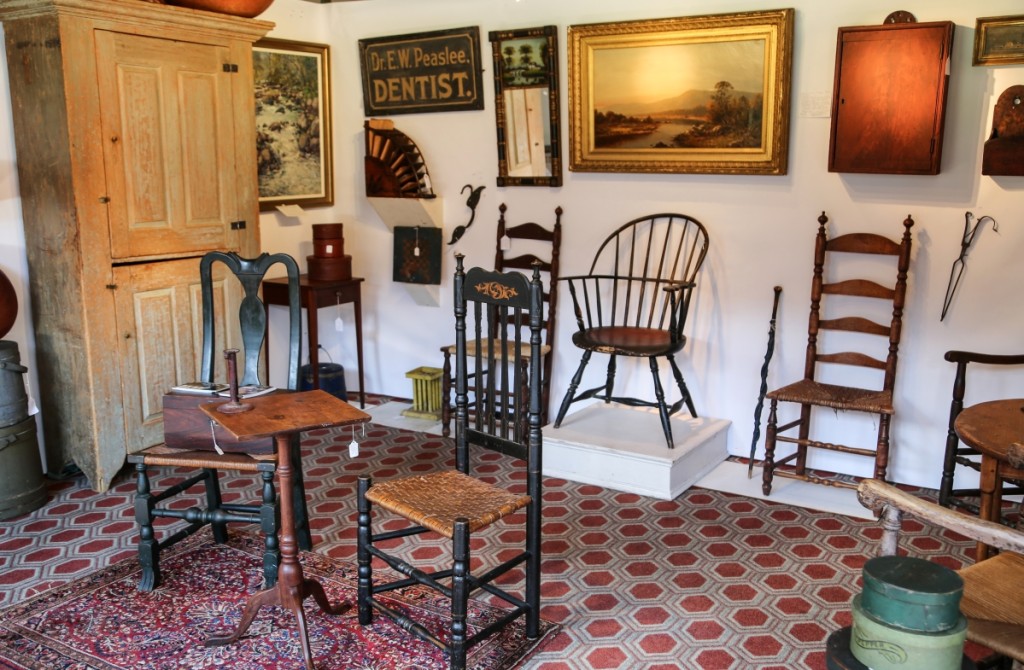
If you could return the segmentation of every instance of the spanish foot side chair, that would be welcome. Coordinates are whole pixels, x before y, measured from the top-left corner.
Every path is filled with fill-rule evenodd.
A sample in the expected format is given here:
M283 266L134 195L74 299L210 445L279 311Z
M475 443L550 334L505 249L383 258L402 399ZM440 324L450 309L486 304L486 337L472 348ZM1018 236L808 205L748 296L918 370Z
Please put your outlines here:
M901 240L897 241L872 233L851 233L828 239L826 232L827 216L821 212L815 246L808 336L803 379L768 393L770 404L766 433L762 488L765 495L770 495L774 475L816 483L855 487L855 483L823 478L810 474L807 467L808 448L816 448L868 457L874 460L873 477L884 480L888 467L893 397L911 250L911 227L915 224L909 215L903 222L904 232ZM857 447L814 440L809 437L812 411L815 407L877 415L877 441L874 448ZM882 371L881 389L867 389L854 386L825 383L819 380L825 366L835 364ZM866 256L890 258L896 274L892 284L883 285L871 279L839 277L846 268L859 266L855 260L863 260ZM781 401L800 405L799 419L778 426L778 406ZM776 442L796 444L796 451L782 458L776 458ZM891 318L888 324L877 323L872 317L891 308ZM791 461L796 465L792 471L779 468ZM781 434L794 429L798 432L796 436Z
M588 274L562 278L568 283L578 327L572 338L573 343L583 351L580 364L563 399L553 426L558 429L573 403L593 398L629 405L658 408L665 439L669 448L674 448L670 417L685 405L691 416L697 416L693 401L674 356L685 347L686 337L683 333L698 273L707 253L709 241L705 227L690 216L667 213L637 218L618 228L598 248ZM655 400L613 395L618 356L647 358L653 379ZM609 355L604 384L578 392L586 366L595 352ZM669 406L660 378L658 358L668 360L681 397Z
M532 280L517 272L498 273L477 268L464 272L462 255L456 255L455 294L456 348L455 468L375 483L365 476L358 481L358 622L368 626L375 612L388 616L403 629L449 653L450 668L465 669L467 649L523 616L526 638L539 637L541 500L542 496L541 376L542 286L539 267L534 268ZM386 605L377 595L413 584L425 585L450 600L451 624L447 633L431 629ZM413 566L395 554L391 540L409 538L400 544L407 548L414 535L437 533L452 542L451 564ZM479 457L475 448L495 450L515 457L526 473L508 490L473 475L471 459ZM525 508L525 514L516 514L505 523L525 523L522 549L496 539L489 543L494 555L473 557L482 566L476 575L471 570L471 537L490 525ZM468 612L470 596L479 589L512 605L504 615L492 622L473 621ZM476 364L501 373L487 375L485 392L475 394L474 407L469 407L470 349ZM524 573L521 592L513 593L508 586L497 586L496 579L516 569ZM496 365L495 349L483 346L489 337L498 337L513 360L510 365ZM412 524L397 530L373 530L378 507L385 512L383 522L393 529L396 514ZM385 565L407 577L393 581L375 581L375 569ZM528 403L509 389L528 387Z
M967 639L991 650L1004 659L987 659L977 667L1010 667L1007 658L1017 662L1016 669L1024 662L1024 532L948 509L916 497L891 485L876 479L866 479L859 484L858 495L861 503L881 516L883 529L879 555L896 555L898 551L898 537L904 516L909 515L923 523L939 527L1000 550L996 555L958 570L964 585L960 608L968 623ZM1010 461L1016 468L1024 468L1024 449L1018 443L1016 454L1011 448Z
M945 352L945 360L956 364L942 474L939 489L939 504L948 507L958 507L977 515L979 511L978 499L980 495L979 487L955 487L955 475L958 468L968 468L980 473L980 456L979 452L961 442L955 430L955 422L957 417L964 408L964 400L967 389L966 383L968 364L1003 367L1024 365L1024 355L997 355L955 350ZM1002 489L1002 495L1024 495L1024 482L1011 480L1006 480L1014 486Z
M500 272L515 270L532 271L535 263L539 263L539 269L546 275L547 289L543 294L544 310L542 321L542 425L546 425L548 421L550 379L553 359L552 347L555 334L557 307L557 282L559 275L559 259L561 239L561 207L555 208L555 223L550 230L533 221L510 226L506 222L507 207L503 202L499 207L494 270ZM451 397L454 379L451 368L451 358L455 351L455 345L447 345L441 348L443 355L442 398L442 415L441 420L443 436L449 436L452 417ZM528 348L524 353L529 356Z
M150 591L161 584L159 557L162 551L210 524L216 542L227 542L227 522L259 523L265 538L263 561L264 580L267 587L275 584L280 553L278 544L279 512L274 480L276 469L273 441L268 438L264 444L231 444L231 435L223 431L211 439L213 427L204 419L205 431L198 431L185 440L197 448L173 448L163 443L128 456L128 461L134 464L136 475L135 519L139 526L138 556L142 569L138 590ZM222 358L217 350L218 338L226 339L228 324L216 319L216 306L227 307L230 290L227 283L236 277L243 294L239 307L238 324L243 349L239 385L260 385L259 360L265 337L267 314L258 293L265 274L275 264L283 264L288 273L289 309L289 346L287 388L296 389L301 350L298 269L294 259L284 254L264 254L254 259L241 258L238 254L214 251L205 255L200 261L200 285L202 308L202 340L200 381L210 383L227 381L216 378L215 361ZM258 504L223 503L218 475L221 470L259 474L260 491ZM292 444L292 462L295 475L292 495L299 548L307 550L312 548L299 451L299 440L297 435ZM159 492L151 491L149 467L186 468L199 471ZM205 486L205 507L174 505L174 498L201 483ZM170 518L184 522L170 525L162 539L157 538L155 520ZM223 281L214 277L214 262L223 263L230 272L224 272ZM218 438L223 445L224 454L214 451ZM165 401L165 439L168 407ZM193 414L204 417L196 407Z

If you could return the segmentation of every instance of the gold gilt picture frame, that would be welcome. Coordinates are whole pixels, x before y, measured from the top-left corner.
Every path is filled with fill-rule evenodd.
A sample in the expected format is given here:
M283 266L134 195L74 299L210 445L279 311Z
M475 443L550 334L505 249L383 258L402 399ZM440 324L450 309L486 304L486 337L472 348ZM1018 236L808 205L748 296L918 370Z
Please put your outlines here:
M981 17L976 20L973 65L993 65L1024 64L1024 14L1015 16Z
M270 38L255 42L253 56L257 133L258 189L260 211L270 211L280 205L295 204L308 207L333 205L334 200L330 71L329 45Z
M794 9L569 26L568 32L570 79L570 171L590 172L745 174L783 175L787 170Z

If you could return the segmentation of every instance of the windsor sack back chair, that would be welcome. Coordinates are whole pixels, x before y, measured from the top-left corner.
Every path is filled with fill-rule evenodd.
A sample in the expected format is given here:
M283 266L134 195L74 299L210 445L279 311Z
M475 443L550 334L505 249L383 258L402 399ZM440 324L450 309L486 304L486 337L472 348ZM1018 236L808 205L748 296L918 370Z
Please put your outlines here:
M670 417L684 406L694 418L697 413L689 390L675 358L688 341L684 332L698 273L707 253L709 242L707 231L699 221L686 215L669 213L639 217L619 227L599 246L587 274L562 278L568 283L578 327L571 340L582 352L581 360L564 397L553 425L559 428L572 404L592 398L634 406L658 408L665 439L669 448L674 447ZM647 358L653 380L655 400L614 394L617 359L621 357ZM585 370L594 353L608 354L609 358L603 384L586 390L578 390ZM658 361L662 357L669 362L680 396L673 404L667 401L661 381Z

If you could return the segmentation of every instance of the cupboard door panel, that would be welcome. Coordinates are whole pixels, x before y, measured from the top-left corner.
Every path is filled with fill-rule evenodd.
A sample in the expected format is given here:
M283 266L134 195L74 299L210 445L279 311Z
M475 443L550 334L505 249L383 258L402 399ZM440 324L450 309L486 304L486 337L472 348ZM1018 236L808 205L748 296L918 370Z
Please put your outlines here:
M113 259L140 258L228 248L228 227L237 209L233 155L234 141L231 110L231 82L223 67L229 60L227 48L105 31L96 31L96 38L104 159L107 176L111 255Z
M202 300L199 279L199 258L114 267L115 309L122 350L121 378L128 451L132 453L163 442L162 396L174 385L199 379L201 366L202 328ZM238 346L240 337L236 318L241 297L241 288L224 266L216 263L213 267L215 342L219 350ZM215 371L215 380L227 380L223 358L218 356Z

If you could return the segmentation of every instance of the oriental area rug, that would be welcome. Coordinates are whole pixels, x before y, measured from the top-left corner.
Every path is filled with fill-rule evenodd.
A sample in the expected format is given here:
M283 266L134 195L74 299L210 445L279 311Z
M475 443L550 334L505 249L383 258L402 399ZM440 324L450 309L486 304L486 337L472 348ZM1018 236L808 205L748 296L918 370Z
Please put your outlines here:
M203 643L208 636L233 632L248 596L260 589L262 540L252 534L233 532L227 545L216 545L207 531L180 543L160 558L165 583L151 593L137 592L138 562L130 558L0 612L0 668L41 669L153 670L223 668L239 670L268 670L303 667L302 652L294 616L281 607L263 607L244 638L229 646L206 648ZM447 658L440 650L417 640L380 616L368 627L358 625L354 607L340 616L324 615L309 598L305 608L314 660L319 670L399 670L447 668ZM515 667L557 631L559 626L543 621L539 640L526 640L521 620L469 650L468 667L493 670ZM322 583L331 603L355 600L356 565L303 551L301 558L305 575ZM388 595L381 600L436 627L447 621L446 602L415 586ZM501 609L471 600L471 631L493 620Z

